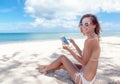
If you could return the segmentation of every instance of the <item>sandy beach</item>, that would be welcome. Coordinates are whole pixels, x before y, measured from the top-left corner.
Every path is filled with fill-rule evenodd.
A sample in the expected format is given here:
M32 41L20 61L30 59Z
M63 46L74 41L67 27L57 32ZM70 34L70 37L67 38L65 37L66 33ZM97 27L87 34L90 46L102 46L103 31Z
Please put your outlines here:
M37 64L48 64L55 60L57 58L62 54L64 54L69 57L68 58L74 62L76 62L73 58L69 53L62 49L61 41L59 40L50 40L46 41L34 41L10 43L0 43L0 84L74 84L67 72L61 69L62 70L59 70L53 71L46 75L44 75L38 72L37 68ZM120 37L104 37L102 38L101 39L101 53L99 61L98 72L97 70L96 80L94 84L120 84L120 42ZM79 45L82 50L83 47L84 39L75 39L75 42Z

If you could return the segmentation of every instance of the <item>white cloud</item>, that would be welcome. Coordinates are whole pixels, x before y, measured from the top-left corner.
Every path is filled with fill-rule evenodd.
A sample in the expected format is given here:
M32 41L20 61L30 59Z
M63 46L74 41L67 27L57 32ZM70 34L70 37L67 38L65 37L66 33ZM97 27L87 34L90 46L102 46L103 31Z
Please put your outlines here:
M110 1L106 0L86 0L88 1L84 0L26 0L25 3L25 8L24 8L26 13L28 13L31 17L35 18L35 22L32 23L33 26L36 27L39 25L42 25L46 27L46 26L49 27L55 27L59 26L69 28L74 27L72 28L77 27L77 16L80 16L86 13L96 13L94 14L101 12L101 11L106 12L120 12L120 0L108 0Z

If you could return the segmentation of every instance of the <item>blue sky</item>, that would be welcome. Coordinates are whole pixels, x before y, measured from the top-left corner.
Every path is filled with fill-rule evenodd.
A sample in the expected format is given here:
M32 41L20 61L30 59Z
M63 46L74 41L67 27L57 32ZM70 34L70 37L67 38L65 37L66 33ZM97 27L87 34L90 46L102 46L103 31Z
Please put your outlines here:
M0 33L7 32L74 32L78 31L78 28L77 28L79 20L83 14L90 13L96 14L101 24L103 30L111 30L116 31L114 30L120 31L120 0L90 0L86 2L86 0L0 0Z

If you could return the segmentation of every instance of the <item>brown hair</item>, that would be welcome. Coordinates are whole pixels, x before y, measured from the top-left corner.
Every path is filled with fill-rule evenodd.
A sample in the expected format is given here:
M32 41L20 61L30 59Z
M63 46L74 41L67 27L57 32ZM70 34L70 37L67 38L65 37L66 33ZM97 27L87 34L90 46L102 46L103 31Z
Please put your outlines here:
M80 23L82 23L82 20L87 17L90 17L91 20L94 25L96 25L96 27L94 31L98 36L99 37L100 37L101 29L100 25L96 16L92 14L86 14L83 16L82 17L79 23L79 27L80 27ZM80 28L80 30L83 34L82 28Z

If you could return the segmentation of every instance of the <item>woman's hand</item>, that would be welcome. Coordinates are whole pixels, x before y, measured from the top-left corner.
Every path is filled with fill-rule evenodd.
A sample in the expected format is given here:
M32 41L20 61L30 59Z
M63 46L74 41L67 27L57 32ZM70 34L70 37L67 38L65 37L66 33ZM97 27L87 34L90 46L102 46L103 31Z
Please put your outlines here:
M73 44L75 44L75 41L74 40L70 38L71 39L67 39Z
M64 43L62 43L63 49L68 50L70 49L70 47Z

